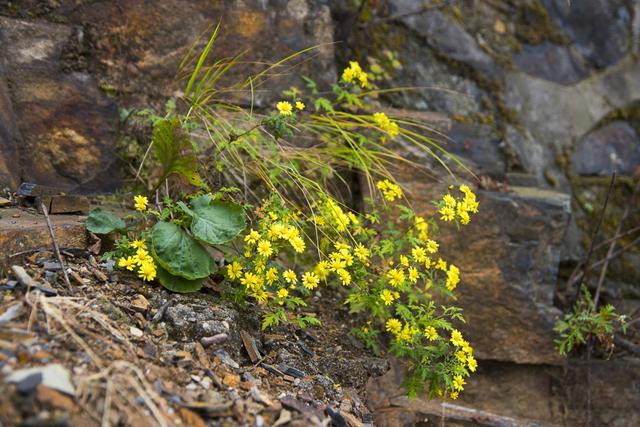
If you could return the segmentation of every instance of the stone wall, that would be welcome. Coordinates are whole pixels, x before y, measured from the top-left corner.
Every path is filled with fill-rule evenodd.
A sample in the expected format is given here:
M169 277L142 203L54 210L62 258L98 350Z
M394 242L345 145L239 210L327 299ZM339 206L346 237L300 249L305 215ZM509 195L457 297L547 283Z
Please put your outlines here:
M632 0L522 0L421 2L409 0L368 1L256 0L239 1L121 0L26 0L19 2L0 1L0 185L13 188L24 179L86 192L111 191L119 186L117 145L121 123L120 113L131 108L160 107L183 87L175 75L181 60L197 38L221 20L223 34L216 44L216 56L231 56L250 46L247 61L274 61L309 46L321 45L314 53L299 58L299 68L326 85L334 80L348 59L382 58L386 49L397 53L403 69L393 72L394 85L418 88L383 98L384 106L413 114L435 124L449 139L438 138L443 147L462 157L479 176L489 177L479 194L482 212L463 239L446 242L464 273L460 300L469 321L465 329L481 360L479 381L461 403L509 416L554 425L573 425L584 420L584 366L572 361L566 374L553 347L553 325L560 314L559 278L583 256L612 171L620 175L604 225L604 236L612 236L640 165L640 3ZM595 425L633 425L639 378L620 374L635 362L620 360L598 363L594 376L606 383L592 395ZM632 251L612 262L603 298L629 313L640 306L640 254ZM433 209L428 201L445 186L406 170L398 173L416 207L426 213ZM275 76L253 93L256 108L268 106L280 90L292 84L287 77ZM434 165L431 159L398 144L397 149L423 165ZM628 401L616 404L616 414L607 408L616 386ZM257 68L250 62L229 77L238 78ZM413 405L408 420L427 410ZM638 224L640 213L633 211L628 224ZM241 94L235 101L246 104L250 100ZM372 407L385 408L385 404L373 400Z

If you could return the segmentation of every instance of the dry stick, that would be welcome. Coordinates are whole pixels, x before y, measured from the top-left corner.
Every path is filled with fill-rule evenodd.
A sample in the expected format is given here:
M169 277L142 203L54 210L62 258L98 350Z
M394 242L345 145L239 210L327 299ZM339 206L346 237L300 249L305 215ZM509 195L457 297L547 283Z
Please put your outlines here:
M611 254L614 252L617 243L617 239L614 239L610 244L605 261L601 269L594 298L594 307L597 307L602 287L609 263ZM640 178L633 192L629 202L626 206L620 221L617 226L614 236L618 236L620 234L623 224L626 220L630 212L630 207L635 204L636 197L640 189Z
M602 224L604 220L604 216L608 203L610 195L612 191L616 176L615 172L611 176L611 178L604 203L600 215L599 220L592 236L589 250L583 265L584 267L583 274L579 276L578 282L574 296L570 306L573 307L577 301L580 294L583 281L587 274L589 269L589 262L594 250L595 242Z
M55 254L57 259L61 266L65 282L69 288L71 287L71 283L66 270L56 239L54 231L51 224L47 209L43 203L41 203L41 209L45 217L48 229L52 242Z

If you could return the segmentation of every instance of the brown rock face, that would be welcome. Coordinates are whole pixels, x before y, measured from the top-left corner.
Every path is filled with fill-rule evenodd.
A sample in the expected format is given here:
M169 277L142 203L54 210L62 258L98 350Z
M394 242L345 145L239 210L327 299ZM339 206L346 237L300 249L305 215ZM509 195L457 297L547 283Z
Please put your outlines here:
M10 85L14 116L7 114L0 117L2 127L19 128L22 139L18 149L19 164L14 161L9 170L19 171L21 179L46 184L52 184L63 188L85 190L114 190L118 183L117 176L113 173L116 157L114 150L117 135L118 119L117 106L99 91L93 78L87 74L62 72L59 61L64 45L72 34L70 27L40 22L34 23L6 18L0 18L2 53L6 62L5 76Z
M238 63L218 85L218 89L241 82L273 63L311 46L316 48L278 67L254 82L253 90L220 92L220 98L258 107L268 107L278 99L282 90L304 82L291 80L290 73L310 75L326 86L335 79L332 20L328 6L307 0L231 1L206 2L191 0L116 1L92 3L64 0L43 6L37 1L26 0L16 7L0 6L0 12L19 18L0 17L0 63L6 62L6 69L0 71L0 183L14 187L21 180L85 191L110 191L118 186L115 146L118 136L118 107L133 108L160 107L183 89L190 67L181 76L176 76L181 61L195 42L202 36L195 48L196 53L203 48L216 24L221 22L221 30L210 56L211 62L245 52Z
M569 197L559 193L522 188L512 193L478 191L479 212L468 225L456 232L455 226L443 226L439 238L443 254L460 268L462 281L457 289L459 297L457 304L463 308L467 323L459 326L476 350L477 358L524 363L560 364L561 360L554 347L555 334L552 329L559 312L553 305L553 295L556 283L560 251L570 213ZM446 191L446 187L404 175L403 179L409 198L417 212L432 216L434 208L430 203Z

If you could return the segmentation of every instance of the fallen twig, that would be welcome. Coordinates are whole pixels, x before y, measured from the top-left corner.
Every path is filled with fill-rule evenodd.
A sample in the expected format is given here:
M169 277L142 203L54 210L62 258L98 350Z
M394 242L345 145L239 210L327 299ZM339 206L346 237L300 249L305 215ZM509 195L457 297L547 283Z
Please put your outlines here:
M52 227L46 206L41 202L41 209L45 217L48 229L52 242L52 243L56 257L61 266L65 282L68 287L71 287L71 283L67 273L66 268L61 255L59 247L57 243L54 231Z

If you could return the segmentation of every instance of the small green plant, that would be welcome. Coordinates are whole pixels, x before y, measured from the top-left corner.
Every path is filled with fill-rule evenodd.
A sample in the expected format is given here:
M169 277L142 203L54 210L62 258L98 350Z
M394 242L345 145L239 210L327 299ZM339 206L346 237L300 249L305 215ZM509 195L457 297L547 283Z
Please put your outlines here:
M572 312L567 314L555 324L554 330L561 336L556 341L556 347L560 354L565 355L578 346L586 343L591 337L595 337L600 344L606 349L611 349L612 347L616 323L619 323L624 334L626 330L625 316L617 314L613 305L604 305L598 310L588 289L583 287L582 292L574 307Z
M399 140L436 158L447 172L452 173L440 156L448 156L464 168L463 164L423 134L427 125L380 110L375 98L386 90L375 86L391 77L383 68L400 69L398 59L390 53L383 64L373 61L370 73L352 60L329 90L321 89L313 79L304 76L305 90L292 86L270 111L262 113L232 105L224 96L248 91L251 96L277 67L305 52L299 52L227 87L219 87L222 77L239 62L239 56L212 61L210 57L219 25L199 56L193 49L186 57L179 72L186 84L184 95L161 117L148 112L143 113L153 126L153 136L147 152L152 153L158 170L151 190L164 201L151 209L145 196L135 196L136 216L129 225L99 210L91 213L86 228L97 233L119 232L121 236L110 256L117 258L119 267L136 272L144 281L158 279L163 286L178 292L195 291L216 268L208 250L211 245L223 253L224 296L243 306L251 305L261 308L263 330L287 323L302 328L321 324L315 314L308 311L307 300L321 286L334 288L354 315L354 334L376 353L387 339L389 352L410 361L410 373L404 384L412 396L427 389L429 395L456 398L477 365L472 348L453 324L464 321L461 310L453 305L461 271L442 257L437 235L442 226L467 224L479 208L475 195L467 185L459 185L434 203L439 218L423 218L405 202L403 191L391 173L392 166L420 166L394 152L393 143ZM357 212L343 196L349 188L344 171L360 177L366 197L364 209ZM190 184L190 191L169 184L175 177ZM234 202L221 200L231 195L226 189L238 187Z

